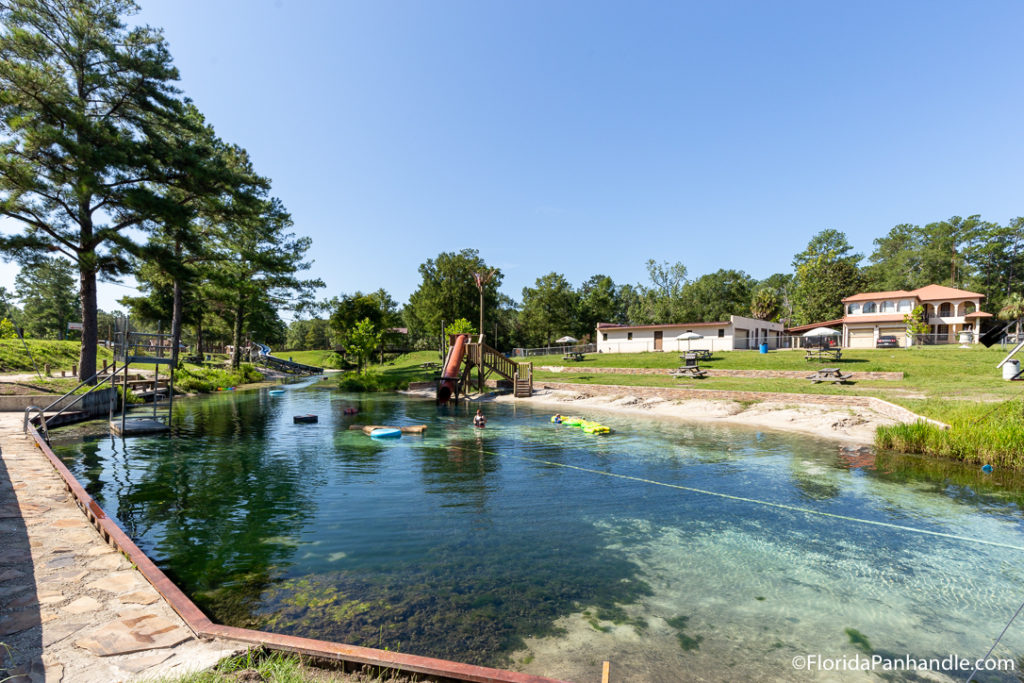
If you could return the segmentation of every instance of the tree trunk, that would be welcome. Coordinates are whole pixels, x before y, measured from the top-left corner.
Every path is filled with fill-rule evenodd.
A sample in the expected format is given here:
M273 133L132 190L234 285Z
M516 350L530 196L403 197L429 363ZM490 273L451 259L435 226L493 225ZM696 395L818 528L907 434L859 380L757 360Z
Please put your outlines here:
M202 313L200 313L199 319L196 325L197 353L200 357L200 358L205 360L205 355L203 345L204 341L203 336L203 324L202 326L203 318Z
M243 320L244 312L244 302L240 298L235 307L235 317L233 329L233 350L231 360L231 368L238 369L240 365L240 345L242 337Z
M174 281L173 300L171 332L171 341L172 345L171 349L172 367L177 369L178 365L179 348L181 336L182 306L182 290L179 277L175 277Z
M79 364L79 380L83 382L95 375L96 371L96 361L98 342L96 272L83 265L80 271L80 288L82 321L83 325Z

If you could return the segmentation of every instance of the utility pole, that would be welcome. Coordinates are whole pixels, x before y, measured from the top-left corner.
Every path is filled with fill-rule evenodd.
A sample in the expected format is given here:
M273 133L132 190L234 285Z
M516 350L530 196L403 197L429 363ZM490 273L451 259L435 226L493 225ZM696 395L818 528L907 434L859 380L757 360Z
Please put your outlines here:
M484 333L484 289L496 272L495 268L482 272L473 274L475 282L480 294L480 301L479 332L482 336Z

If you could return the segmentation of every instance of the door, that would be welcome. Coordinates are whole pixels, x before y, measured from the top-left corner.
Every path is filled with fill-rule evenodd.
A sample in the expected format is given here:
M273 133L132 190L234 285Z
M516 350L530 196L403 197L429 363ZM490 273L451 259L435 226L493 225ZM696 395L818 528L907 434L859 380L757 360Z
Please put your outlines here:
M659 351L663 349L663 331L654 331L654 350Z
M873 348L875 343L874 333L874 329L849 329L849 348Z

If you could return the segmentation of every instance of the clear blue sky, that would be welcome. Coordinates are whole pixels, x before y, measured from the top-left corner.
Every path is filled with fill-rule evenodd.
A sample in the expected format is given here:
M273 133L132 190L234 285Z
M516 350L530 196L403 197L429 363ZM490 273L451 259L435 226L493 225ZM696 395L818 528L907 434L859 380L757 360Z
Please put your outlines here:
M1023 213L1024 69L1019 37L1024 2L571 2L235 0L140 0L140 21L163 28L182 78L181 85L224 139L244 146L294 216L296 232L313 237L313 275L326 281L324 296L383 287L402 303L419 283L418 264L440 252L472 247L505 273L504 291L519 300L522 287L554 269L577 285L593 273L608 273L617 283L646 281L645 260L683 261L692 277L723 268L739 268L758 278L785 270L814 233L826 227L842 230L863 254L896 223L924 223L974 213L1001 224ZM100 299L104 309L127 290L107 287Z

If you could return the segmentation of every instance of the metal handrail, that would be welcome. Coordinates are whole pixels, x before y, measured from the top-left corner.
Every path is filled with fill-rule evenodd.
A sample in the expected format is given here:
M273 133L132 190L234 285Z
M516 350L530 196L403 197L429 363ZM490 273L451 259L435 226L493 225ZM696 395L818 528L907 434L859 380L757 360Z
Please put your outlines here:
M105 371L97 371L94 375L83 381L73 389L60 397L44 408L40 410L40 417L46 440L49 441L46 425L47 420L56 418L111 379L116 375L116 361L110 369L110 375L94 385L86 392L77 396L75 399L63 407L56 413L48 418L45 417L45 412L73 394L76 391L96 378L100 373ZM28 419L26 415L26 424Z
M44 440L49 443L48 431L47 428L45 415L43 409L36 406L28 406L25 410L25 414L23 424L23 432L27 433L29 424L31 419L30 415L32 411L37 411L40 419L40 424L43 434Z

